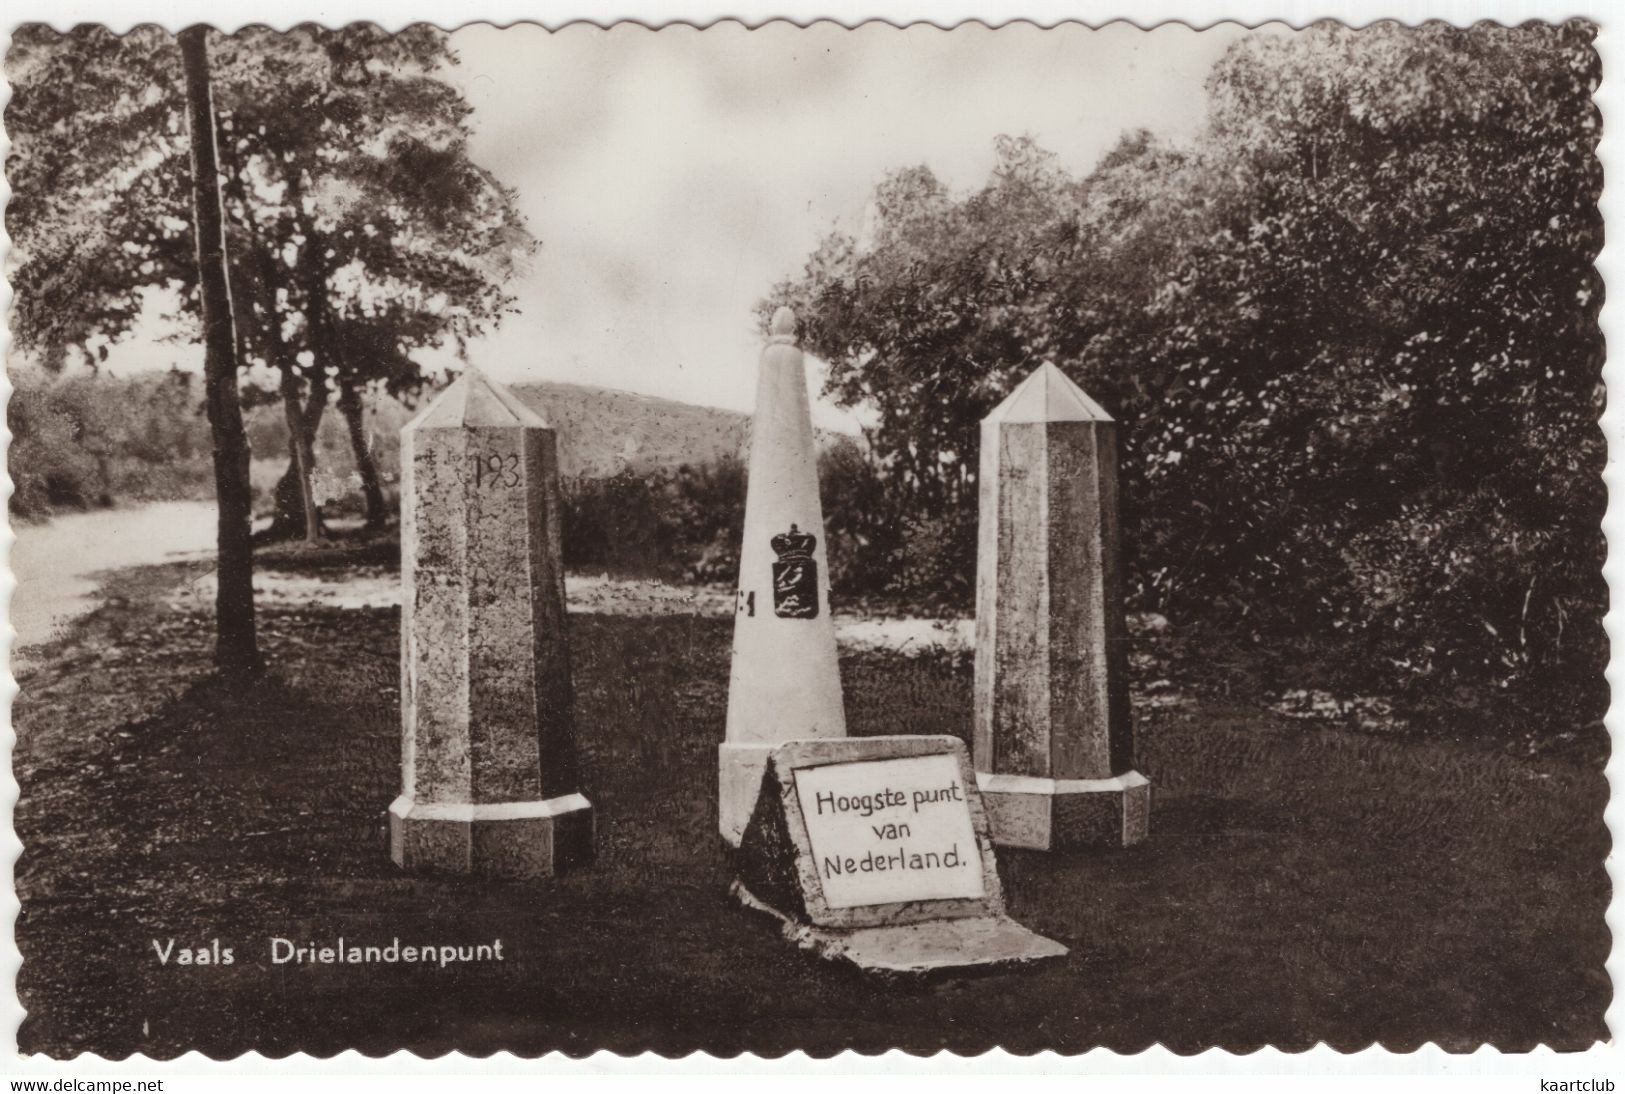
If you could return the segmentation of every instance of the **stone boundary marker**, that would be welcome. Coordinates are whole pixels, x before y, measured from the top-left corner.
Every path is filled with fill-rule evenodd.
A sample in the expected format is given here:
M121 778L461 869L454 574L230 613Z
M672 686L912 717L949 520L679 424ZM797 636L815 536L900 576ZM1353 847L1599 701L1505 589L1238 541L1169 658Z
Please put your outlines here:
M905 977L949 972L1016 968L1065 956L1067 948L1020 925L1007 916L991 838L965 746L953 736L907 736L795 741L774 748L768 756L758 799L738 852L734 896L746 906L774 917L788 940L827 959L845 962L872 974Z
M975 664L974 749L978 780L999 845L1042 850L1136 844L1149 835L1150 782L1133 768L1133 740L1126 669L1127 647L1118 517L1117 427L1110 415L1051 363L1040 366L985 418L981 428Z
M592 807L579 791L574 759L572 686L564 593L556 436L543 419L499 384L471 367L402 432L402 793L389 807L391 857L403 868L514 878L546 877L592 857Z
M817 456L803 356L795 341L795 315L783 306L773 316L769 343L760 358L756 404L751 423L747 492L736 602L725 738L719 749L718 825L726 844L736 847L754 804L768 752L776 745L789 740L846 737L844 703L828 595L829 569L817 470Z

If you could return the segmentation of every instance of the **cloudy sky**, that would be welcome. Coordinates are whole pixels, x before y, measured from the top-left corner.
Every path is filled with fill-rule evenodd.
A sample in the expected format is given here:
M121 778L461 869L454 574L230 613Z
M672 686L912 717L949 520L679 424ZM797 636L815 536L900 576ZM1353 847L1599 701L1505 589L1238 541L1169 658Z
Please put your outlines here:
M530 275L515 290L524 313L474 347L479 362L499 377L592 383L700 403L749 409L758 345L750 309L778 280L796 271L825 231L860 227L868 195L888 171L923 162L955 190L979 186L991 171L995 135L1031 133L1075 172L1086 172L1125 129L1142 126L1175 139L1195 131L1205 110L1202 82L1214 62L1245 30L1231 25L1198 32L1178 23L1147 32L1122 23L1103 28L964 25L956 28L770 24L755 31L727 22L710 28L571 25L553 32L534 26L468 26L453 37L462 63L454 73L475 109L475 157L513 187L543 248ZM134 364L150 355L132 346L114 360ZM827 406L820 419L837 424Z

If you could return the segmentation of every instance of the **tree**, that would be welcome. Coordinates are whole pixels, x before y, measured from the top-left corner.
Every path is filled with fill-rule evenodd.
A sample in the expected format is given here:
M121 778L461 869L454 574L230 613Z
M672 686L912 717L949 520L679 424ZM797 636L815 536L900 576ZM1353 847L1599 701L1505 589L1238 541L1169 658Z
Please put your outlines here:
M1000 139L997 165L985 188L956 201L925 166L896 171L878 187L870 203L863 239L833 232L811 257L800 279L780 285L759 310L764 320L779 303L790 303L802 318L801 344L831 365L828 389L844 405L869 407L879 419L869 438L903 528L891 555L905 583L933 586L951 601L968 597L975 526L956 515L974 507L978 424L1022 370L1036 364L1051 349L1055 330L1043 320L1054 278L1081 253L1079 187L1030 139ZM928 572L917 567L928 556L934 561ZM911 572L929 575L910 583Z
M363 395L370 386L398 393L415 389L424 379L413 353L436 346L460 346L513 307L503 287L534 246L510 191L469 159L468 103L439 75L456 60L441 32L421 25L396 34L360 24L333 31L305 25L283 35L260 28L242 32L237 93L230 119L240 156L257 184L244 195L275 228L261 234L281 281L274 288L301 322L289 331L305 395L303 442L294 446L288 474L279 485L275 533L316 534L306 514L315 508L303 467L330 394L336 392L363 485L369 525L378 526L387 518L382 483L364 435ZM286 397L289 422L302 415L290 390Z
M468 159L468 104L442 74L456 60L440 30L420 25L393 34L360 23L334 31L308 24L283 33L252 27L216 41L215 84L242 357L278 370L290 441L290 471L278 493L279 531L319 535L310 483L316 429L335 391L354 434L368 386L408 391L422 380L413 352L437 345L460 345L513 307L502 287L533 246L510 192ZM9 65L17 91L8 119L17 138L17 192L11 216L24 258L18 269L18 341L58 366L69 353L101 350L128 332L151 294L174 299L183 315L196 314L198 296L185 207L185 146L173 125L183 98L164 68L173 58L174 39L145 27L122 39L90 27L60 37L47 28L21 28ZM372 325L364 354L350 354L335 330L356 319ZM366 446L355 450L364 482L380 483ZM392 349L385 353L379 316L399 321ZM367 491L370 520L383 519L381 489ZM84 101L69 93L79 81L90 85Z
M10 270L16 294L12 327L20 348L38 351L48 367L60 367L72 351L92 360L134 324L148 291L184 270L193 286L205 349L205 383L219 511L216 665L227 675L251 674L260 668L252 597L248 458L237 391L238 355L231 299L206 27L189 28L178 40L151 26L118 37L100 27L78 27L65 36L38 25L19 28L7 63L14 89L6 121L15 146L7 167L15 191L6 218L19 252Z
M1161 514L1199 513L1183 530L1203 551L1160 537L1151 580L1161 603L1197 598L1260 634L1295 626L1337 633L1386 679L1429 696L1520 694L1532 705L1594 703L1602 595L1600 382L1599 283L1592 265L1601 240L1592 28L1574 23L1520 28L1323 24L1290 38L1257 37L1235 47L1212 74L1211 155L1239 184L1225 224L1195 245L1149 309L1157 322L1146 354L1172 373L1155 426L1141 431L1146 501Z
M182 62L174 38L155 26L135 27L124 37L87 24L61 35L43 24L18 27L5 63L13 96L5 112L13 147L6 166L13 192L5 216L16 249L9 272L14 288L12 327L19 348L37 353L49 371L59 370L73 353L93 363L136 322L148 291L176 286L183 275L196 283L196 260L191 238L190 171Z
M1211 73L1207 131L1183 149L1131 133L1084 178L1069 181L1032 147L1006 141L989 185L963 198L946 194L923 168L897 174L875 194L878 226L865 241L833 235L768 304L788 299L803 317L808 348L831 361L833 395L877 410L876 445L900 484L890 490L900 522L938 517L958 530L940 538L970 572L974 521L972 426L1021 373L1046 357L1068 370L1126 425L1124 538L1137 603L1246 638L1314 640L1352 684L1404 690L1414 696L1511 695L1531 709L1563 702L1576 720L1599 708L1601 492L1599 281L1592 265L1600 243L1593 28L1579 22L1518 28L1323 24L1292 35L1257 35L1238 42Z
M237 388L238 359L229 285L207 43L208 28L200 25L184 29L178 37L185 71L187 114L192 161L193 226L205 347L205 382L208 416L211 424L218 505L217 666L227 676L249 675L260 671L252 584L251 499L249 483L249 453L243 426Z

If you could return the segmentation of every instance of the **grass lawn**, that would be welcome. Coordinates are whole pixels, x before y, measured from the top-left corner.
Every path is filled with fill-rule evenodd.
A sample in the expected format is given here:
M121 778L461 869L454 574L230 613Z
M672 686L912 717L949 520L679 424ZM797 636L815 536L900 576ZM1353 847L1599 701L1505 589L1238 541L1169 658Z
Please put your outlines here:
M726 619L575 616L573 630L582 772L598 821L596 866L548 883L505 883L403 876L388 859L384 808L399 790L398 621L393 611L262 612L262 639L274 671L249 692L232 694L207 681L210 621L158 605L163 590L201 569L176 564L114 575L115 596L23 676L16 706L18 802L22 1051L57 1056L204 1053L467 1052L833 1052L1138 1049L1159 1041L1175 1050L1389 1046L1581 1048L1606 1037L1607 784L1597 766L1557 757L1523 759L1446 740L1397 740L1287 722L1238 697L1138 712L1139 765L1156 789L1150 842L1129 850L1053 855L1000 853L1012 914L1072 949L1066 961L1033 972L903 987L879 985L797 951L726 897L731 876L715 830L715 750L724 726L729 628ZM964 657L863 654L842 660L853 734L969 732L972 676ZM504 941L505 962L454 966L272 966L270 937L329 944L338 936L359 943ZM186 947L218 940L235 951L232 966L161 966L152 941Z

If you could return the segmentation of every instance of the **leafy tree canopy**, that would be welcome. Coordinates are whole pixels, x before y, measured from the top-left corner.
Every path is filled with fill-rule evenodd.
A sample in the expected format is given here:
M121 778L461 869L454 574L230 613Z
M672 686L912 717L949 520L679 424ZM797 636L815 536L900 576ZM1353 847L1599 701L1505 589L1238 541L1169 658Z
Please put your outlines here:
M308 24L283 33L256 26L213 39L214 83L239 330L249 356L279 367L346 371L401 387L418 381L409 353L427 346L462 343L513 306L505 283L534 246L509 190L468 158L469 106L443 75L456 59L441 31L422 25L393 33L360 23L334 31ZM149 292L168 290L193 314L196 296L186 193L188 147L175 38L157 27L140 27L123 37L86 25L64 34L32 24L19 29L7 65L15 90L7 109L14 197L6 217L17 246L15 331L20 345L59 367L70 352L104 349L130 331ZM395 341L389 352L348 355L334 328L346 323L392 324Z
M1002 139L988 184L969 195L950 195L923 166L897 172L877 190L863 238L833 233L763 307L790 301L803 317L808 347L831 362L831 394L876 410L875 444L904 528L935 526L930 541L898 553L954 552L956 573L973 567L976 424L1018 378L1047 358L1067 370L1125 423L1125 531L1137 603L1250 636L1332 638L1367 675L1423 692L1510 687L1595 707L1600 682L1602 509L1600 282L1592 266L1601 240L1593 27L1577 22L1516 28L1321 24L1294 35L1253 35L1234 46L1210 74L1207 129L1186 148L1130 132L1086 177L1070 177L1030 139Z

